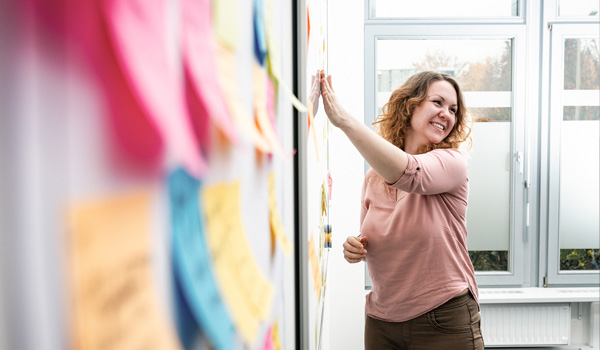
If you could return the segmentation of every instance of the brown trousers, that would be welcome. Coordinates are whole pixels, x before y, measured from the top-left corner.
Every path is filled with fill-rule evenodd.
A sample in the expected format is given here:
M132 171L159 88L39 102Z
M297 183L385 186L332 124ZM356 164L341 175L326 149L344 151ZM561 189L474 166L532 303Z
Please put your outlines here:
M365 350L452 350L484 350L484 344L480 328L480 319L479 307L470 293L454 298L437 308L423 315L404 322L387 322L366 316L365 329Z

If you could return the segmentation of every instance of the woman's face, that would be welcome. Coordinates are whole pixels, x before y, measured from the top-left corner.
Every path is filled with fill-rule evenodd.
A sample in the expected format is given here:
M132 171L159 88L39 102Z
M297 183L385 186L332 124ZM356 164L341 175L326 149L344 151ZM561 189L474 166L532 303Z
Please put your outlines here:
M432 83L429 87L425 100L414 109L407 132L405 149L408 153L415 152L422 146L440 143L443 140L449 135L456 121L455 114L458 108L457 103L457 95L453 86L448 82L444 80L440 80Z

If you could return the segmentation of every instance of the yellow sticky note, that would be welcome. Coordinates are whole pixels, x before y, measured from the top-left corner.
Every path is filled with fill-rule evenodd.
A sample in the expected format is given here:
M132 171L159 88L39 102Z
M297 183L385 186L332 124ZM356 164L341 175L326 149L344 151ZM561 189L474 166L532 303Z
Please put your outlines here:
M318 256L317 255L313 233L311 232L308 244L309 244L308 248L308 252L311 268L317 299L318 300L320 299L322 282Z
M181 349L174 331L158 301L151 275L151 254L148 236L150 219L149 214L149 196L145 194L134 194L108 198L74 206L68 213L68 232L70 244L69 251L71 268L73 315L73 348L80 349L124 350L129 349Z
M256 148L262 152L267 153L271 152L270 146L258 130L253 117L248 114L242 105L238 87L237 78L235 56L235 52L225 46L221 42L217 46L217 65L219 70L220 82L222 91L232 115L232 119L239 130L252 141Z
M234 0L212 0L215 31L219 40L227 44L230 48L234 50L237 48L239 40L239 36L238 17L239 13L237 4L239 3Z
M278 320L276 320L273 326L272 331L273 344L274 350L282 350L282 346L280 336L279 329Z
M271 230L273 233L273 235L277 240L283 249L286 256L290 256L291 252L292 246L286 235L282 224L280 218L277 205L277 198L275 188L275 183L274 172L271 172L269 176L269 205Z
M307 112L308 115L309 133L312 133L316 159L316 161L318 164L320 160L318 148L318 144L316 136L316 132L314 126L313 106L312 102L309 99L308 104L308 108Z
M208 242L214 259L217 272L217 279L222 287L224 298L234 317L234 322L246 341L251 344L255 339L259 321L267 318L270 313L274 292L274 288L271 283L261 271L251 251L242 222L240 200L240 185L237 181L230 184L223 183L210 186L204 189L203 194L206 213L207 231Z

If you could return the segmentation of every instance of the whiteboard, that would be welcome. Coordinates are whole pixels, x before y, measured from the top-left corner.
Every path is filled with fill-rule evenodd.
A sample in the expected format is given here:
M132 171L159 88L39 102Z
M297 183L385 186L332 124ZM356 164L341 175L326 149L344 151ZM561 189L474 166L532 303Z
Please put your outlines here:
M52 47L46 22L33 21L29 31L21 30L25 21L3 21L0 37L0 50L3 56L0 62L0 141L2 253L1 257L2 313L0 334L8 349L70 349L74 329L69 317L72 305L69 286L69 248L64 218L69 207L101 198L109 198L141 190L149 194L151 215L147 223L151 249L152 282L158 297L156 302L164 311L167 324L176 328L168 189L166 179L181 164L168 150L151 166L134 166L120 157L125 153L111 142L112 129L106 122L107 107L95 78L75 49L68 45ZM252 256L261 272L267 277L274 290L269 313L258 325L254 341L250 343L237 332L233 341L236 348L258 349L262 347L276 320L283 349L293 349L296 338L294 255L286 255L278 243L272 253L268 205L268 175L273 172L278 211L288 240L293 242L295 208L293 151L294 123L291 96L285 92L293 83L292 35L292 2L275 3L272 17L276 42L280 48L280 79L276 103L276 131L285 155L258 154L251 140L242 137L238 145L233 146L213 135L213 148L205 154L207 167L201 178L203 186L239 181L241 215ZM252 66L254 62L253 9L251 2L236 1L237 10L231 20L238 24L239 44L235 54L240 105L250 118L254 118ZM168 0L164 33L168 40L168 58L170 66L181 71L181 1ZM193 343L194 348L207 348L208 340L200 328ZM17 19L22 13L15 6L6 12ZM66 9L55 8L59 15L74 15Z

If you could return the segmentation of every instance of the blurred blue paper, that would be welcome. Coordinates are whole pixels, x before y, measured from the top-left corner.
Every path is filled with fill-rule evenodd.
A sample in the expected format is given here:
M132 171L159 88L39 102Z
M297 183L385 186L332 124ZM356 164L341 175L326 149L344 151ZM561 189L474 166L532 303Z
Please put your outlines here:
M199 326L191 311L190 307L185 298L181 281L182 279L179 275L177 269L173 273L174 299L176 329L181 343L186 350L190 350L194 348L194 342L199 332Z
M204 221L201 213L203 212L198 194L200 182L193 178L182 169L178 169L169 176L169 190L173 236L173 260L176 278L178 278L183 296L193 315L204 333L215 349L232 349L235 334L233 325L218 290L214 277L204 235ZM190 331L181 328L180 332L186 333Z
M267 46L265 26L265 20L264 13L263 0L254 0L253 12L254 32L254 49L256 57L261 66L265 66L264 65L265 58L267 54Z

